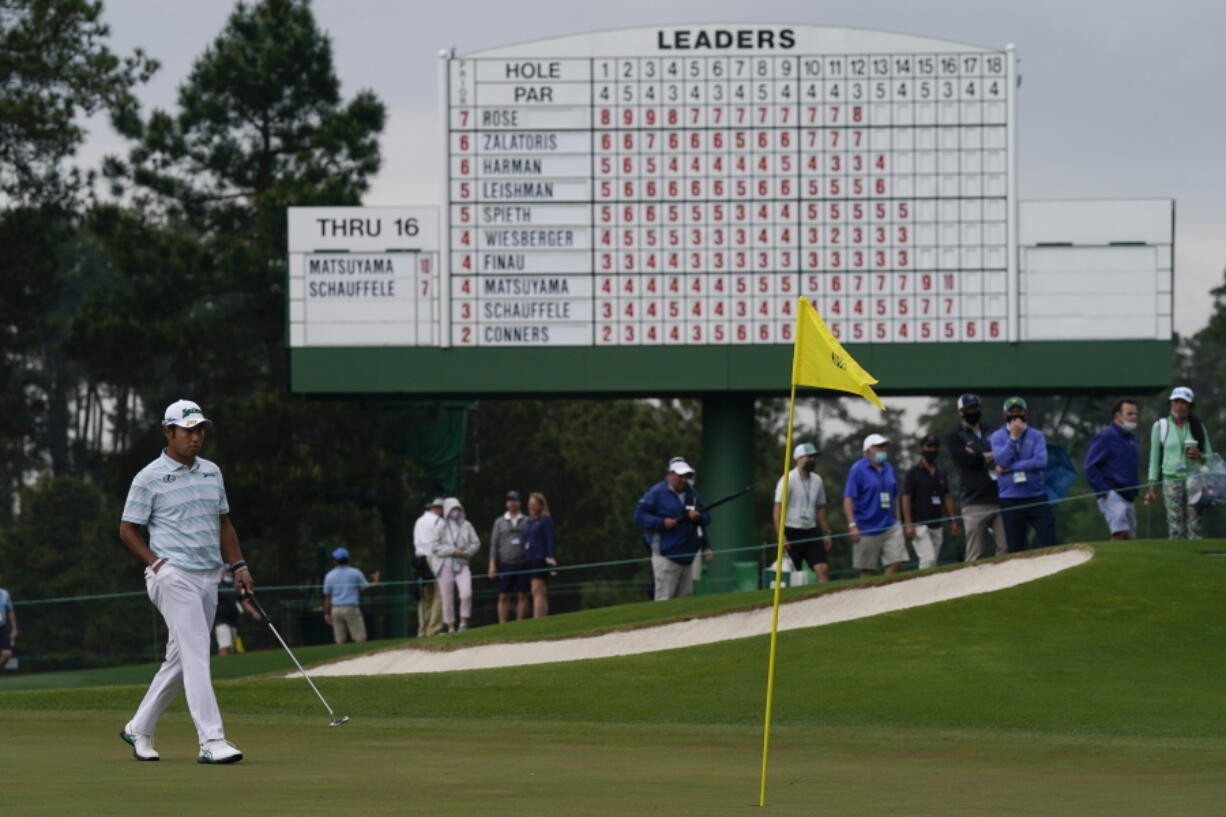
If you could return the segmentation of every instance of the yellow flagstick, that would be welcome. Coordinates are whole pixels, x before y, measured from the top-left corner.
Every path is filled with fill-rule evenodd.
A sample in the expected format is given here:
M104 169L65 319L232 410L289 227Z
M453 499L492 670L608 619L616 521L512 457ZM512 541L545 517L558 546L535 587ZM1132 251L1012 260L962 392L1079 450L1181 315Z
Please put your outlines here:
M769 654L762 761L759 806L765 806L769 742L772 717L778 621L782 582L785 535L785 524L788 505L791 461L796 383L793 375L789 401L779 530L778 537ZM795 373L798 345L794 341L794 358L793 367Z

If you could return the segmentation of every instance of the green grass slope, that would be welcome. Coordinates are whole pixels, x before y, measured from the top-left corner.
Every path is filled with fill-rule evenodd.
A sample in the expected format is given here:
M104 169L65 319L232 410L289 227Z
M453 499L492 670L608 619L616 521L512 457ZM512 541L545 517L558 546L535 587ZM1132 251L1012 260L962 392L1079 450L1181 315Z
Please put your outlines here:
M1226 628L1221 614L1226 558L1203 553L1226 548L1222 543L1103 543L1089 563L1012 589L780 636L768 804L774 815L1059 815L1127 817L1221 815L1226 797ZM366 678L321 678L321 689L336 709L354 720L330 730L322 708L302 679L237 678L216 683L229 732L249 757L232 769L195 766L194 733L180 703L166 719L157 739L163 762L137 765L114 735L143 693L143 684L49 689L0 688L0 729L8 749L3 767L19 785L5 788L4 807L15 815L212 814L238 808L248 815L427 815L741 815L756 804L768 638L755 638L632 657L457 673ZM598 611L474 633L469 638L555 636L575 632L640 626L651 621L745 606L756 599L744 594ZM266 672L276 653L226 659L233 674ZM334 657L335 648L318 648L313 659Z

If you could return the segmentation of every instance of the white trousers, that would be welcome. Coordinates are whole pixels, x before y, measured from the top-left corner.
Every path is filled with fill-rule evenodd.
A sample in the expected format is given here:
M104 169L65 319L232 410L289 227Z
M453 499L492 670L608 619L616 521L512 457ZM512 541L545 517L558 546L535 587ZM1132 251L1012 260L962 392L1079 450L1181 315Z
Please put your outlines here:
M691 596L693 592L693 579L692 566L680 564L664 556L653 552L651 561L654 579L654 600L658 601ZM696 555L695 560L702 559L701 555Z
M436 572L438 591L441 597L442 621L449 626L454 626L456 622L455 599L455 592L458 587L460 602L460 618L466 621L470 618L472 605L472 575L469 565L465 562L460 562L461 567L457 572L454 568L453 559L444 558Z
M189 712L195 725L200 743L215 739L225 739L220 712L211 683L210 658L210 634L217 603L217 590L222 570L191 571L166 563L155 573L147 567L145 574L148 595L163 617L168 630L166 656L131 722L131 730L136 734L154 735L160 718L181 691L185 691Z
M918 559L918 569L927 569L937 565L943 542L943 528L930 529L925 523L920 523L914 526L915 534L913 541L913 546Z

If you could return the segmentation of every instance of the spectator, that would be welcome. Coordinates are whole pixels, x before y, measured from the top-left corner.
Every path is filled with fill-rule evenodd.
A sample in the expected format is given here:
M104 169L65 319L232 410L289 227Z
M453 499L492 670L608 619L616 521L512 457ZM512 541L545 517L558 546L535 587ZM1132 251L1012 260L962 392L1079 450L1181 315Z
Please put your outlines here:
M480 549L480 543L473 525L465 518L463 506L457 498L449 497L444 502L444 515L435 529L431 567L437 578L441 602L443 623L448 633L457 632L456 619L455 594L458 587L460 604L459 631L467 631L472 607L472 577L469 560Z
M1008 552L1014 552L1027 549L1027 526L1032 526L1042 548L1055 545L1054 517L1044 489L1047 449L1045 438L1040 431L1027 425L1028 410L1024 398L1014 396L1007 399L1003 407L1005 425L991 434L990 439L999 480L1000 508L1003 519Z
M828 521L826 505L827 499L822 478L815 473L816 459L820 452L813 443L801 443L795 447L793 456L797 466L788 474L788 503L786 519L781 520L784 478L780 478L777 483L772 511L773 524L777 535L782 523L789 556L795 570L801 570L806 562L813 569L819 582L829 582L828 554L832 547L831 529ZM819 527L823 535L819 538L818 533Z
M547 578L551 568L557 566L556 553L555 529L546 498L542 493L534 492L529 495L528 510L529 517L525 530L525 557L531 578L530 587L532 598L534 619L548 615Z
M675 457L670 462L664 479L651 487L638 501L634 518L635 524L644 531L643 542L650 552L654 581L654 599L658 601L688 596L693 594L693 575L690 567L698 551L703 550L705 558L710 561L713 555L699 534L698 526L709 526L710 515L697 509L704 503L691 482L695 471L683 458Z
M232 654L238 645L237 628L240 610L244 610L256 620L261 621L262 617L247 598L240 599L236 589L233 572L228 568L223 573L218 588L217 610L214 619L214 633L218 647L218 656Z
M15 613L15 609L10 595L6 589L0 587L0 671L4 670L13 655L13 649L18 633L17 619Z
M943 542L943 518L950 520L950 534L955 537L960 533L946 474L937 464L940 439L930 433L921 440L921 459L904 474L902 494L902 513L905 537L912 542L917 556L919 569L932 568L938 563Z
M323 579L324 621L332 627L335 643L340 644L351 638L356 643L364 643L367 637L363 616L359 604L360 592L379 583L379 572L375 571L368 582L362 571L349 565L350 553L345 547L338 547L331 553L335 565Z
M988 529L992 529L996 555L1007 553L1007 544L999 506L998 483L994 457L990 443L991 428L981 424L982 408L980 397L972 393L965 393L958 398L957 408L962 420L958 428L947 436L946 445L954 463L959 480L963 522L966 536L965 561L973 562L984 555Z
M166 656L132 719L121 729L120 738L131 746L135 759L155 762L161 757L152 744L157 724L169 706L182 690L200 742L198 763L223 764L241 761L243 752L227 741L211 681L210 666L210 632L222 568L228 563L243 594L254 593L253 574L243 559L237 535L232 523L222 472L217 465L199 456L210 424L197 403L180 399L166 408L162 423L167 448L133 478L119 525L120 541L144 564L147 595L164 618L168 633Z
M1156 420L1151 430L1151 443L1148 476L1149 487L1144 500L1148 506L1156 501L1155 483L1161 480L1164 503L1167 515L1168 535L1170 539L1201 539L1201 527L1197 508L1188 502L1186 480L1190 469L1213 453L1204 424L1193 414L1194 394L1191 388L1182 386L1174 389L1169 398L1170 416Z
M1136 433L1138 414L1136 401L1123 399L1116 402L1112 412L1112 423L1094 436L1084 461L1086 479L1098 496L1097 503L1108 526L1112 540L1134 539L1138 530L1134 503L1138 493L1138 471L1139 453Z
M886 574L896 573L907 556L902 527L899 523L898 486L893 467L888 461L888 440L880 434L869 434L863 442L864 456L851 466L845 486L843 504L845 517L849 520L849 533L853 548L853 566L859 570L861 577L871 576L882 565Z
M521 512L520 495L515 491L509 491L505 498L506 512L495 520L490 538L489 579L498 581L497 611L499 623L506 623L509 617L512 594L516 595L516 620L523 620L527 615L531 582L528 574L525 553L525 530L528 520Z
M442 498L435 498L426 508L414 525L414 554L413 566L420 592L418 608L419 627L417 633L418 637L431 637L443 631L441 600L435 575L430 565L436 527L441 524L444 502Z

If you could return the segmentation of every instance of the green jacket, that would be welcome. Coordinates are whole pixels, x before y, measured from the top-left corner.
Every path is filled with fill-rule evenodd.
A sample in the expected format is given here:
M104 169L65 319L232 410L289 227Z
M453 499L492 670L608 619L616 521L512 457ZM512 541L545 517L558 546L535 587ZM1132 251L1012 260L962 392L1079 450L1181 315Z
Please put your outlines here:
M1167 416L1166 421L1167 430L1165 442L1161 439L1162 420L1156 421L1152 425L1148 480L1151 484L1161 478L1182 478L1187 475L1191 462L1186 455L1185 440L1193 439L1192 422L1185 422L1182 428L1176 424L1173 416ZM1207 457L1212 451L1207 432L1201 423L1203 442L1201 453ZM1161 469L1158 465L1161 457Z

